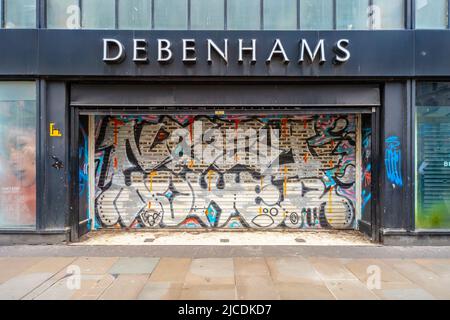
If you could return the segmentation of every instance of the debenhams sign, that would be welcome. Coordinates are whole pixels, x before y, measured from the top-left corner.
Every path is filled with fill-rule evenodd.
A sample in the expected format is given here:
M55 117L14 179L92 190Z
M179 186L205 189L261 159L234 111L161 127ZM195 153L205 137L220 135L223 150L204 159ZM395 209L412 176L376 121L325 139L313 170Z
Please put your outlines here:
M298 40L298 49L297 56L289 56L285 48L285 44L279 39L275 39L271 48L265 53L265 62L269 64L276 61L288 64L292 62L299 63L310 63L317 62L322 64L329 61L335 64L341 64L346 62L351 58L350 47L350 41L347 39L341 39L332 45L332 51L327 53L324 39L320 39L314 43L310 43L305 39ZM232 43L228 39L224 39L220 42L207 39L200 44L196 39L181 39L181 53L182 61L187 64L193 64L200 62L198 56L198 50L206 50L207 63L212 64L214 59L222 60L226 64L230 63L230 47L237 51L233 56L238 57L236 62L243 63L246 58L252 63L257 63L257 54L258 46L257 39L237 39L236 43ZM150 63L149 54L153 47L146 39L133 39L133 43L132 48L126 48L122 42L116 39L106 37L103 41L103 61L108 64L119 64L123 62L127 59L127 54L132 53L132 57L128 57L136 64L141 64ZM173 62L175 49L170 40L166 39L156 39L153 50L156 50L157 62L163 64L169 64Z

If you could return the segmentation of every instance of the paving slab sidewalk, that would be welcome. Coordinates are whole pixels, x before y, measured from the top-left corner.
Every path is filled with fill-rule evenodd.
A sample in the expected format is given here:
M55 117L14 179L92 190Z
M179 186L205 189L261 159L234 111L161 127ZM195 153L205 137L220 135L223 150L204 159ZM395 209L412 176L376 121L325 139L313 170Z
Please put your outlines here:
M224 246L65 246L28 246L0 247L0 299L205 299L380 299L450 299L450 247L405 247L359 246L231 246Z
M386 259L315 257L251 257L202 258L106 257L39 257L19 258L1 257L0 262L0 299L98 299L115 300L140 299L144 300L173 299L205 300L212 299L240 300L315 299L450 299L450 259L445 257L429 259Z

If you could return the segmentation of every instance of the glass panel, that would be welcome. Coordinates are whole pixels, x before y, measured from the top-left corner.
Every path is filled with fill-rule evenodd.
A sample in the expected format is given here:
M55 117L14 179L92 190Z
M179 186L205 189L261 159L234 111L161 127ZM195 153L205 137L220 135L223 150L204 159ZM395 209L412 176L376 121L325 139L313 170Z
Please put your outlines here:
M36 0L5 0L4 4L5 8L5 28L36 28Z
M416 0L416 29L443 29L447 28L448 20L448 0Z
M224 0L191 0L191 29L196 30L224 30Z
M297 29L297 0L264 0L264 30L293 30Z
M450 228L450 104L448 103L450 96L450 83L423 83L418 85L417 90L417 100L418 106L416 110L416 228L421 229L446 229Z
M154 0L154 9L155 29L164 30L186 30L188 25L188 11L187 0Z
M85 29L115 29L115 0L82 0L82 27Z
M305 30L333 30L333 0L300 0L300 29Z
M373 0L373 6L371 11L372 15L372 29L405 29L405 4L404 0Z
M151 29L151 0L119 0L119 6L118 10L119 18L119 29L127 29L131 30L136 29Z
M36 87L34 82L0 82L0 137L0 179L2 183L0 187L0 228L33 228L36 223L36 120Z
M337 29L348 30L364 30L369 28L369 0L336 0L336 11Z
M80 9L78 5L78 0L47 0L47 28L54 29L78 29L80 26Z
M227 15L228 20L227 25L228 30L259 30L261 26L260 17L260 0L228 0Z

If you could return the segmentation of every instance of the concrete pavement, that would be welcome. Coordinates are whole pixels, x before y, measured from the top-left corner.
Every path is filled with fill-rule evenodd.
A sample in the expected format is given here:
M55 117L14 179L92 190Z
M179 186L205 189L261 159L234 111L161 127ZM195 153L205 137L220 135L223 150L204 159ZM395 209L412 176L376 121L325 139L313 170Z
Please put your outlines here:
M191 300L226 299L420 299L450 299L450 249L446 247L435 248L347 247L334 248L296 247L261 248L257 247L203 247L205 257L197 251L185 249L181 255L181 249L176 247L135 247L127 249L113 246L105 247L57 246L29 247L0 247L0 299L187 299Z

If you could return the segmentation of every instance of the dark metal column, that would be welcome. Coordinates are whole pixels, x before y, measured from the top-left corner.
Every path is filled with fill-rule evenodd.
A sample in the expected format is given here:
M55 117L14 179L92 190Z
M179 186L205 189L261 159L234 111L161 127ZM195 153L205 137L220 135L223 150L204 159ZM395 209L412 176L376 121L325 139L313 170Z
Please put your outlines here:
M410 148L410 141L408 133L408 129L410 125L408 122L408 91L406 82L389 82L385 84L384 93L383 104L379 162L380 170L380 208L379 212L381 213L380 222L383 234L396 233L404 233L408 228L410 217L410 212L406 209L410 207L407 203L410 198L405 194L411 194L411 180L409 168L411 159Z
M46 82L45 100L46 104L45 109L44 118L42 122L41 138L44 145L44 151L41 156L44 170L44 188L41 187L38 191L38 196L43 197L44 201L42 208L42 226L47 230L57 230L61 231L65 230L68 225L68 218L69 182L71 178L76 179L79 177L70 177L68 167L69 160L68 156L69 136L67 108L67 97L66 84L63 82Z

